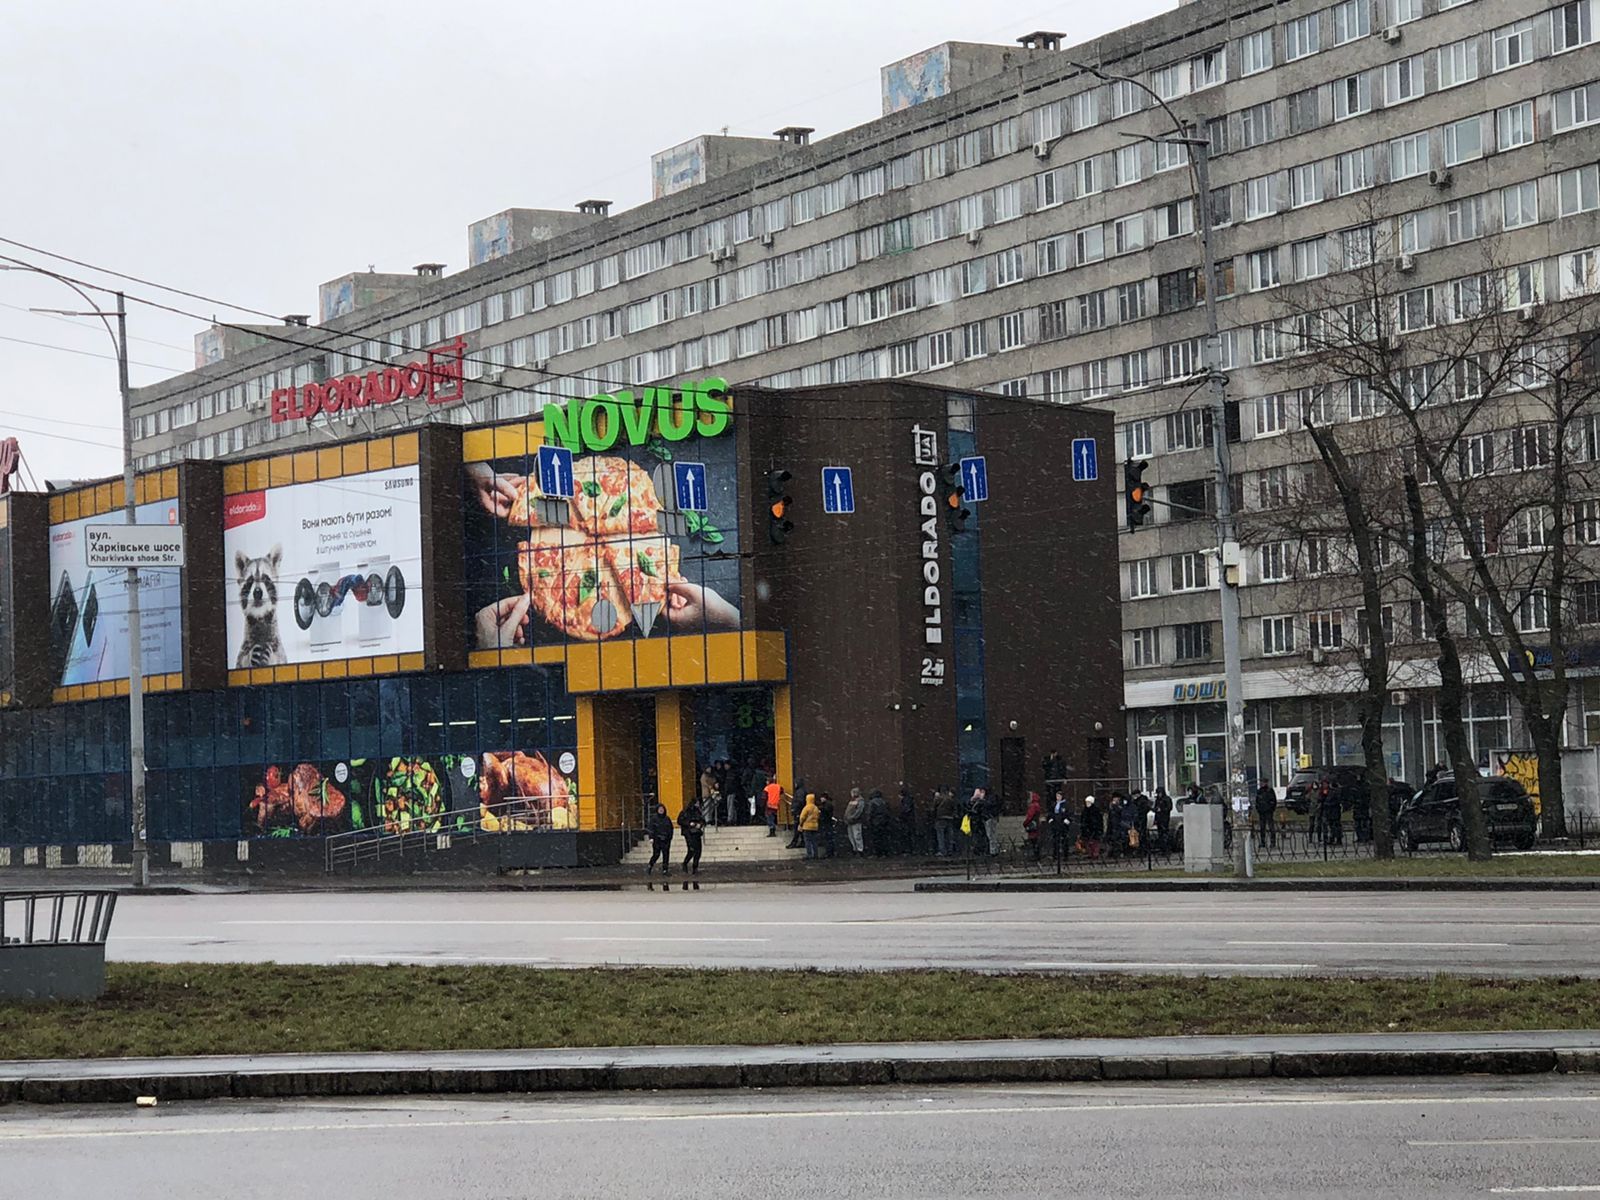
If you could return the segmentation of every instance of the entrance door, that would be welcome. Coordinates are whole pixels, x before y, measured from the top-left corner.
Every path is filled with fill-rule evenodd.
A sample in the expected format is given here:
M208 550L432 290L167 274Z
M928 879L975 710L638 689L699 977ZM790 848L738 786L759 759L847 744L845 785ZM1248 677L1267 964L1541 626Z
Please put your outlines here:
M1274 782L1281 796L1295 770L1299 767L1303 741L1303 730L1298 727L1293 728L1277 728L1273 730L1274 742Z
M1157 787L1165 787L1170 782L1168 770L1168 741L1164 735L1141 736L1139 748L1139 766L1141 778L1141 789L1152 795Z
M1024 811L1026 758L1025 753L1025 740L1020 737L1002 737L1000 741L1000 782L1002 809L1010 814Z

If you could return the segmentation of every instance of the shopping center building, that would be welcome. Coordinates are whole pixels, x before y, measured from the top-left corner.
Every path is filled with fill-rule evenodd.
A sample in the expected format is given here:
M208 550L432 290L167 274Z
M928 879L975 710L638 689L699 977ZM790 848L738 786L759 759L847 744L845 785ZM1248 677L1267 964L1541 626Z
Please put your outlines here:
M1110 414L897 381L782 391L707 379L586 396L527 419L463 426L441 423L262 456L164 466L137 479L139 522L185 530L185 566L141 571L141 664L146 683L149 829L157 865L317 867L328 835L356 832L503 830L507 867L614 861L656 797L674 814L695 792L699 767L719 759L772 770L786 789L913 788L992 786L1018 806L1050 751L1106 776L1119 750L1121 688ZM122 523L121 483L0 497L0 851L10 863L107 863L127 853L129 615L124 571L92 563L86 547L97 525ZM452 373L440 366L420 386L448 388ZM966 518L949 506L959 468ZM1106 469L1073 474L1074 455Z

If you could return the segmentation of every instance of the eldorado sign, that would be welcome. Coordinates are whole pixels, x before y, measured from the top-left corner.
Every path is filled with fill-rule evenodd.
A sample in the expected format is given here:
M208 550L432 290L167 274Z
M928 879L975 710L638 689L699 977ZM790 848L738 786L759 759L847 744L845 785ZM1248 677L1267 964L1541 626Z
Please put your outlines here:
M643 446L653 433L670 442L682 441L694 434L705 438L723 434L730 426L732 405L726 380L712 377L694 384L684 383L675 388L645 388L637 399L631 390L574 400L562 405L548 404L543 411L546 444L562 446L575 453L608 451L621 440L632 446Z

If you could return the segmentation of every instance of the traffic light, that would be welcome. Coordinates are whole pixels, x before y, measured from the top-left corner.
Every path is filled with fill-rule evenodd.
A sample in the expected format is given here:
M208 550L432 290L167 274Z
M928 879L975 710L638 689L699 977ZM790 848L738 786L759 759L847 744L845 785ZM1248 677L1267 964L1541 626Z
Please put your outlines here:
M1132 529L1143 525L1151 513L1150 486L1143 481L1142 476L1149 462L1130 459L1124 462L1125 508L1127 527Z
M787 485L793 475L788 470L776 469L767 473L769 518L768 525L769 540L775 545L784 544L795 525L788 515L794 501L787 493Z
M952 534L962 533L972 512L964 505L965 488L962 482L962 470L959 463L951 463L940 468L939 477L943 490L948 526Z

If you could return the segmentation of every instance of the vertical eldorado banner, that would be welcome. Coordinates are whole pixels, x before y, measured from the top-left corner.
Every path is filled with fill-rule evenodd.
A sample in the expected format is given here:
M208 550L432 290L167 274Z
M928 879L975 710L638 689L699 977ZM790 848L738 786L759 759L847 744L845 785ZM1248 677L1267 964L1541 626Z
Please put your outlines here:
M121 512L54 524L50 527L49 558L51 589L50 630L51 677L53 686L63 687L126 678L129 674L127 570L119 568L90 568L86 565L85 529L88 524L118 523ZM142 670L147 675L182 672L183 656L180 570L175 568L143 568L139 573ZM135 512L139 524L177 525L180 517L177 499L142 503Z
M223 504L225 573L231 584L226 617L230 663L236 669L423 651L423 607L419 469L414 465L224 496Z
M739 515L736 447L732 432L731 398L723 380L615 393L549 407L544 411L545 447L530 447L530 453L465 464L464 537L470 645L480 651L571 641L597 642L620 637L649 638L740 629Z

